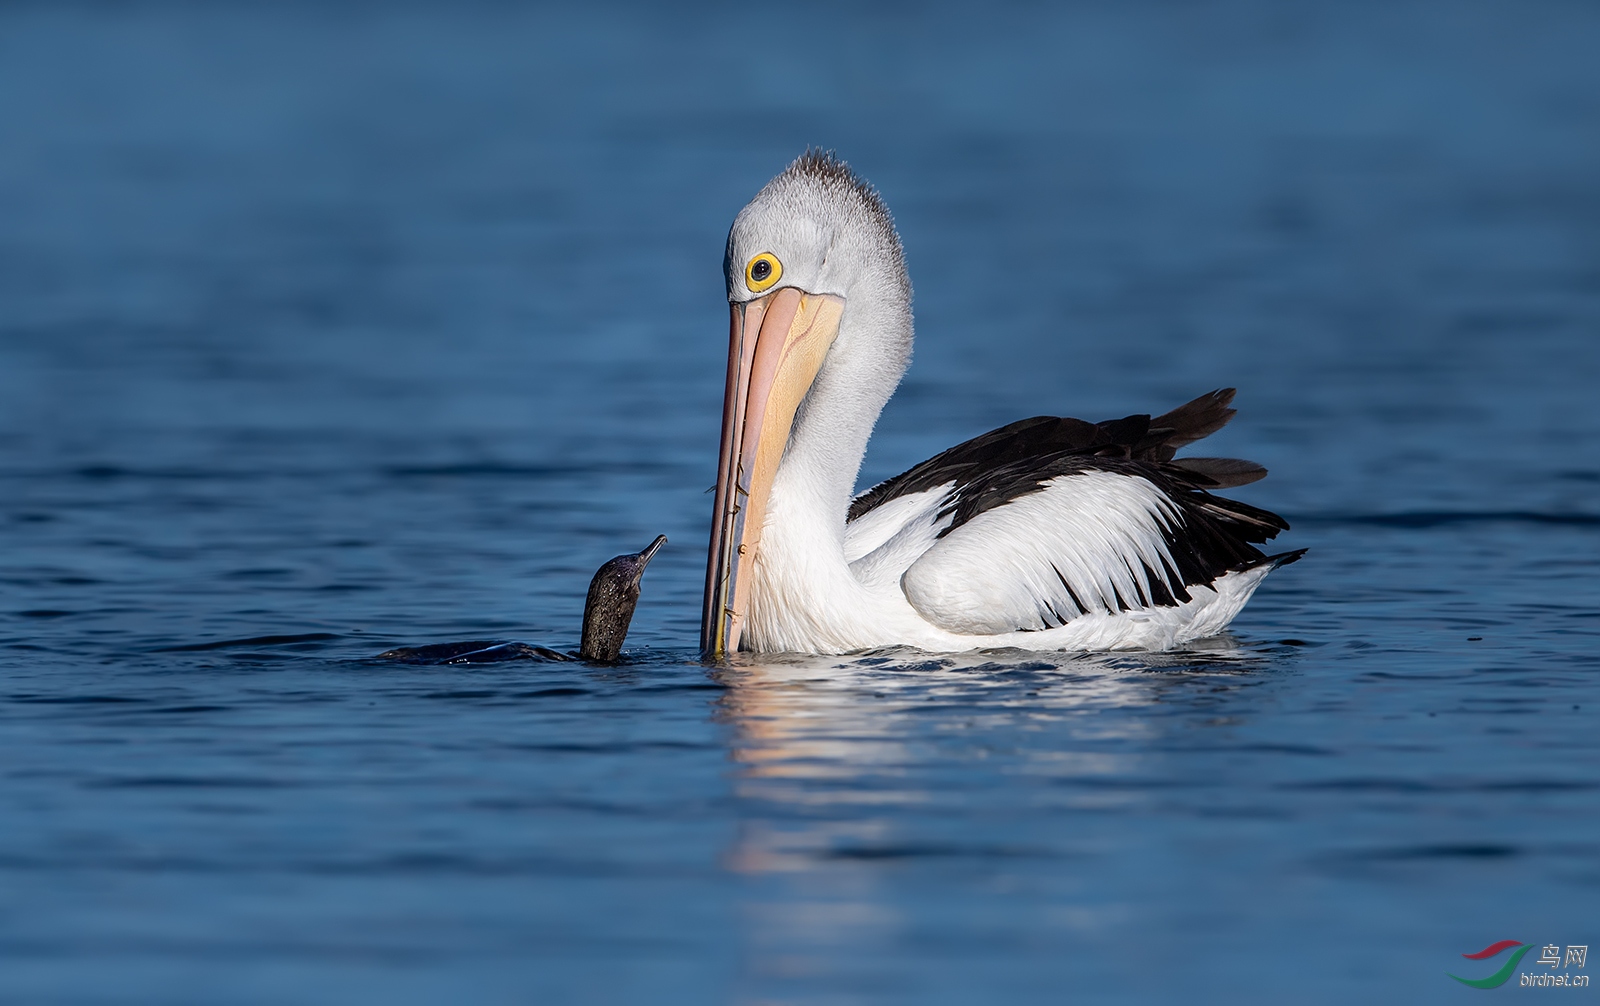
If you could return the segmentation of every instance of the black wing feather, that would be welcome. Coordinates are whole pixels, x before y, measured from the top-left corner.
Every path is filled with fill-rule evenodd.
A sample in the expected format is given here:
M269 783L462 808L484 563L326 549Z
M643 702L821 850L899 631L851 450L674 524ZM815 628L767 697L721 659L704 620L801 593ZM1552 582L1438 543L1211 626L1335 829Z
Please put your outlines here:
M1209 490L1247 484L1265 476L1266 469L1248 461L1217 458L1173 458L1177 449L1217 431L1232 418L1234 389L1220 389L1159 416L1138 415L1095 423L1064 417L1035 417L1012 423L951 448L858 496L849 507L851 521L892 499L955 483L941 516L952 517L940 538L986 511L1038 490L1055 477L1100 471L1142 477L1156 486L1177 507L1182 523L1166 533L1166 542L1176 570L1146 570L1146 582L1162 585L1143 604L1173 606L1191 599L1185 587L1211 583L1230 570L1252 566L1268 558L1254 545L1264 543L1290 527L1278 514L1212 494Z
M959 484L982 472L1041 457L1063 453L1159 462L1171 461L1177 449L1220 430L1237 412L1229 406L1236 392L1232 388L1215 390L1154 419L1145 414L1094 423L1068 417L1039 416L1018 421L963 442L866 491L852 501L847 518L853 520L891 499L924 491L955 480ZM1184 459L1188 465L1204 460L1207 464L1193 468L1193 473L1211 477L1214 471L1225 476L1210 487L1238 485L1264 477L1265 469L1247 462L1230 459ZM1247 469L1254 474L1240 482L1226 479L1244 474ZM1222 466L1244 466L1231 471Z

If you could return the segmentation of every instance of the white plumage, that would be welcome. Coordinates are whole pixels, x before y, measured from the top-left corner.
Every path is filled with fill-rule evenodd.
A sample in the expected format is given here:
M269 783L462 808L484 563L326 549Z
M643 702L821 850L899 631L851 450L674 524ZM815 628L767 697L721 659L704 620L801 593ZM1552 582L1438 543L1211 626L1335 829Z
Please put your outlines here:
M859 496L851 493L871 428L910 360L910 288L893 222L875 193L832 157L808 154L771 182L739 215L729 235L727 267L733 322L721 476L708 572L704 640L711 655L734 649L839 653L893 644L948 652L996 647L1055 649L1167 648L1219 632L1234 618L1267 573L1300 553L1266 556L1254 547L1287 526L1276 515L1209 493L1265 475L1257 465L1222 459L1174 459L1174 450L1219 428L1231 415L1231 391L1213 393L1163 415L1092 424L1049 416L1023 421L960 445Z
M953 632L972 635L1054 628L1082 614L1119 612L1131 606L1147 607L1154 592L1150 579L1160 578L1169 591L1173 585L1165 572L1176 567L1163 536L1181 521L1175 507L1153 484L1141 478L1103 471L1051 478L1040 491L982 513L930 547L906 569L900 584L912 608L932 623Z

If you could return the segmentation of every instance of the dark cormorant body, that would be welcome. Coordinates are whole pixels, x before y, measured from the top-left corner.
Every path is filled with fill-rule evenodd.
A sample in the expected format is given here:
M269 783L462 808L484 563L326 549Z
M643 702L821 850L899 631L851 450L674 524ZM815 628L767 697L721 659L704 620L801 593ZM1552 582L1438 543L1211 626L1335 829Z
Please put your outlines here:
M665 536L659 536L641 552L616 556L602 565L591 580L586 600L580 647L575 655L540 646L496 640L478 640L393 649L380 654L378 658L415 663L485 663L521 659L567 660L578 659L599 663L613 663L618 660L640 595L640 581L648 563L667 540Z

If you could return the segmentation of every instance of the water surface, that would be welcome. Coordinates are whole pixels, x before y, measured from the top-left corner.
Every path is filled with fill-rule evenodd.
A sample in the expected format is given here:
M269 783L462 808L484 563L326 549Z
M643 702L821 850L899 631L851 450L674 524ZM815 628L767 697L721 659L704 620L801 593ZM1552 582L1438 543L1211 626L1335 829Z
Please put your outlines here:
M492 5L8 6L0 10L0 982L5 999L39 1003L666 1002L1454 1001L1462 955L1500 939L1593 946L1600 875L1600 129L1600 16L1579 4L1420 4L1294 11L1278 5L942 8L673 11L617 6L559 15ZM1262 461L1273 476L1236 494L1286 514L1307 559L1272 576L1227 637L1172 655L886 653L702 665L694 652L727 329L719 269L726 227L745 199L807 144L835 147L880 187L900 223L917 292L918 356L868 452L865 485L978 432L1029 414L1121 417L1236 384L1242 414L1205 451ZM597 564L663 533L672 541L649 570L626 665L388 666L369 658L394 645L489 637L575 647L584 588Z

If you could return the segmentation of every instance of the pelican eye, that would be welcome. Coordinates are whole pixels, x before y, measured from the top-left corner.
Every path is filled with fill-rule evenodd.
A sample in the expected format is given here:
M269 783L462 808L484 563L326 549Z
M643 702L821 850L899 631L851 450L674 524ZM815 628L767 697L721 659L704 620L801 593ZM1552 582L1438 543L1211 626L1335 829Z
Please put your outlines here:
M769 288L778 281L782 273L782 265L772 253L761 253L750 260L746 269L746 279L748 288L753 292L759 293Z

